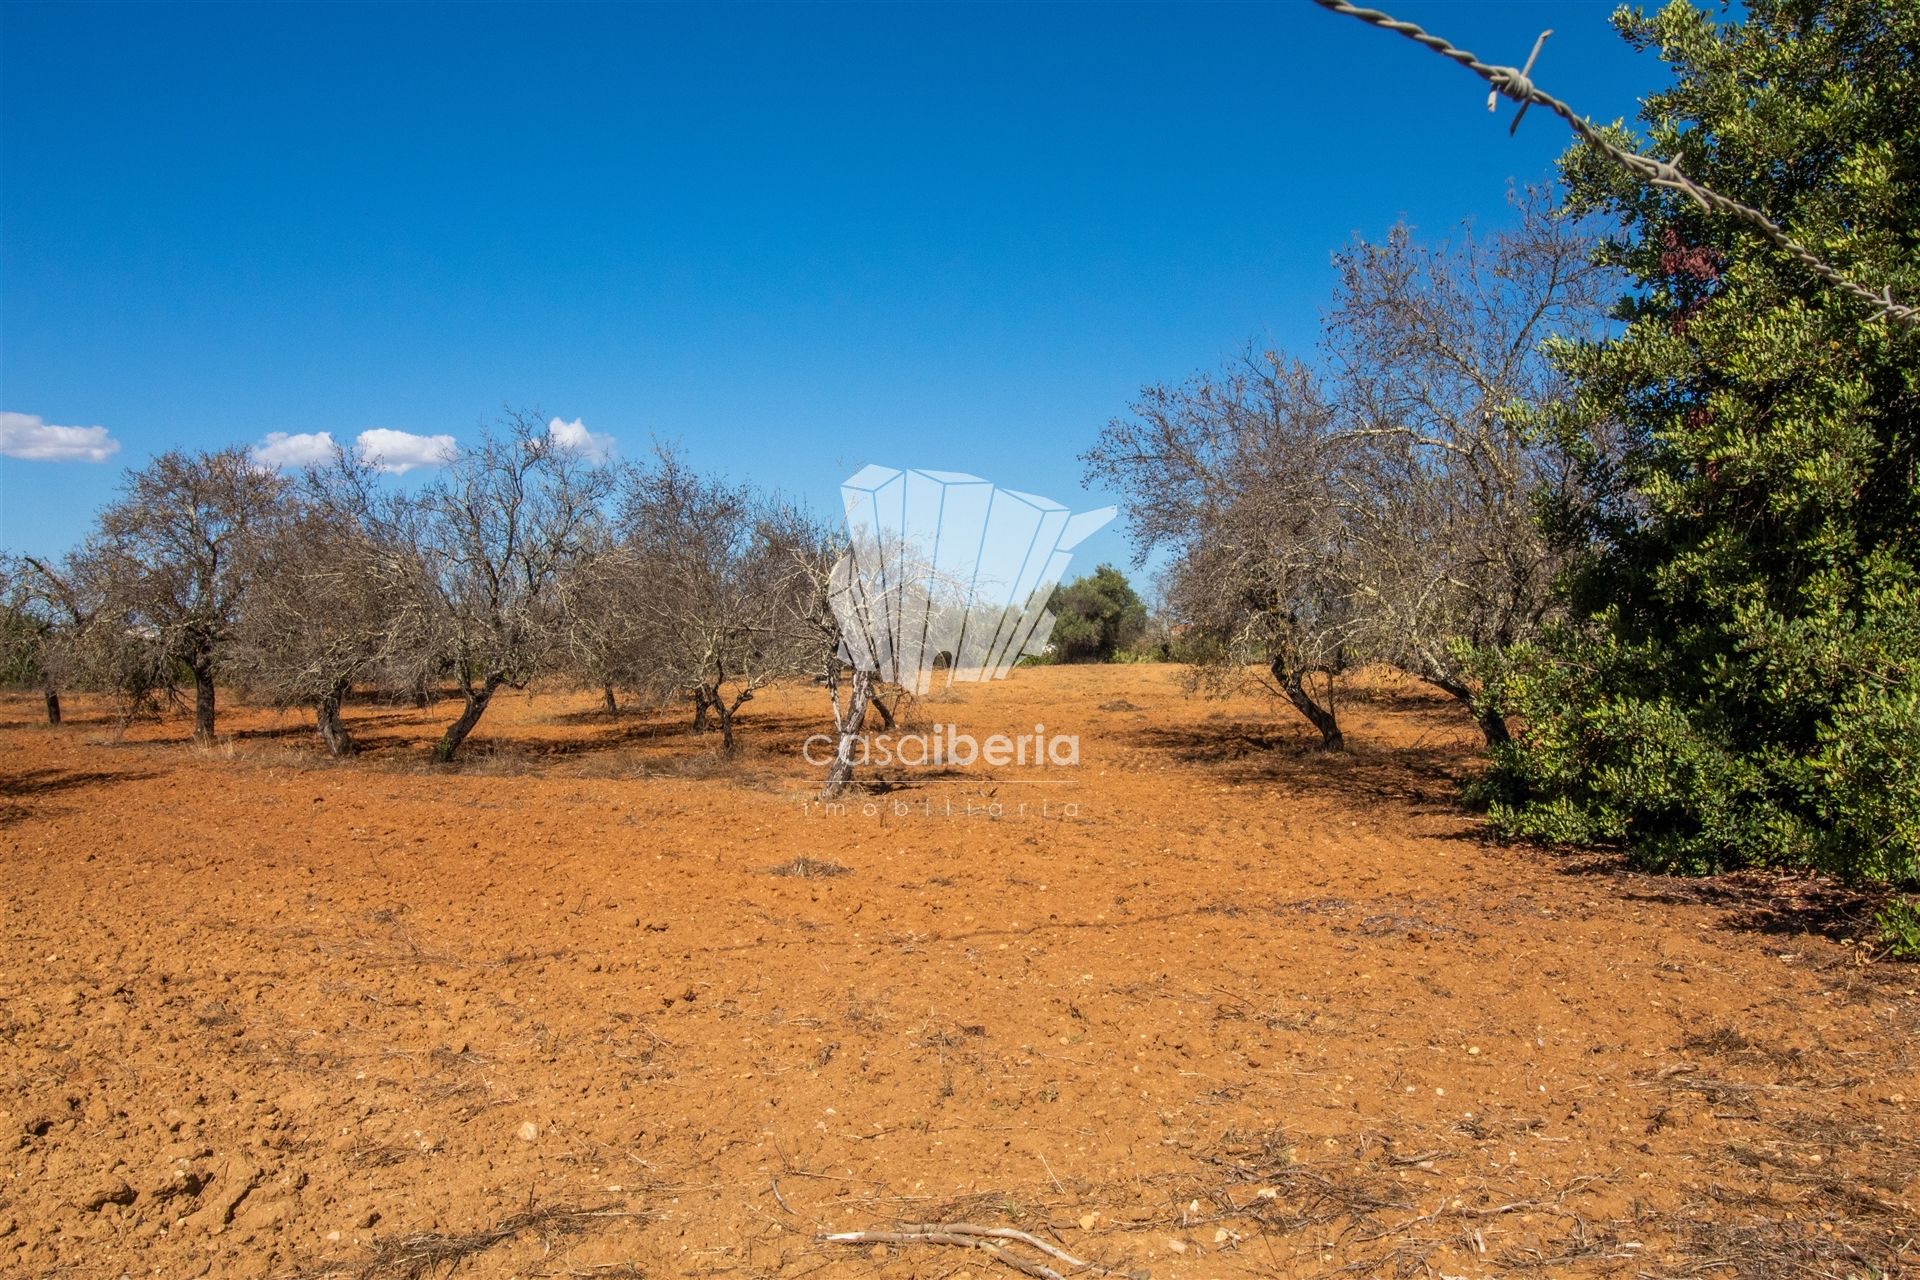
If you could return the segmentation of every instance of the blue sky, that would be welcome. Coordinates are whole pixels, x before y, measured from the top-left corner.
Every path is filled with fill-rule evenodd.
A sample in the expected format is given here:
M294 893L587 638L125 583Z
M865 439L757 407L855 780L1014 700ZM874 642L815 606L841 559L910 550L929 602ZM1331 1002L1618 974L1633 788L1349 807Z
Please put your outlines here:
M1466 218L1501 219L1508 180L1541 177L1567 142L1564 125L1535 111L1512 140L1471 74L1392 36L1294 0L1245 5L282 6L0 5L0 405L19 442L35 424L101 428L118 449L104 463L0 458L0 545L45 555L75 544L126 468L168 447L202 448L324 430L344 442L369 429L469 438L505 404L542 409L639 454L654 436L680 441L698 464L833 505L837 481L866 462L964 470L1085 508L1107 499L1081 490L1078 455L1140 385L1209 367L1247 343L1308 348L1333 278L1328 256L1354 232L1377 236L1401 214L1435 236ZM1616 38L1599 3L1395 1L1387 6L1493 61L1521 62L1542 26L1554 28L1535 79L1595 117L1629 116L1662 72ZM1075 569L1128 554L1117 527L1088 542Z

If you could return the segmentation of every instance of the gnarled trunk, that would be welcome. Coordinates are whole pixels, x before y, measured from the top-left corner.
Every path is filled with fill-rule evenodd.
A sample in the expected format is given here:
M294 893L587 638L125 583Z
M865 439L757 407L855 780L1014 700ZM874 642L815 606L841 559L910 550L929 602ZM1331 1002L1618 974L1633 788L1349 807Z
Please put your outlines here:
M422 675L415 678L413 690L413 701L416 709L425 709L429 704L429 697L426 676Z
M738 710L744 703L753 699L754 695L752 689L743 690L729 705L716 690L710 696L710 704L717 716L722 734L724 752L730 754L735 750L734 721Z
M1462 682L1446 677L1428 675L1420 677L1464 704L1483 734L1485 745L1490 748L1510 742L1511 736L1503 716L1493 708L1477 706L1473 690Z
M1327 690L1325 706L1321 705L1306 687L1305 680L1309 672L1301 670L1289 670L1281 659L1276 658L1271 665L1272 673L1290 702L1321 734L1323 748L1330 750L1344 750L1344 738L1338 723L1334 697L1334 685L1331 673L1325 673Z
M1476 719L1483 733L1485 744L1490 748L1506 744L1512 740L1503 716L1493 709L1476 712Z
M490 676L478 689L466 684L462 691L466 702L461 714L447 730L433 750L433 759L442 763L451 762L461 746L482 717L492 697L503 681L499 676Z
M317 729L333 757L344 757L355 753L356 746L340 715L340 709L350 689L349 682L342 680L315 703Z
M853 672L852 686L847 711L842 719L835 757L829 769L821 795L822 800L832 799L844 791L851 779L853 770L853 746L863 728L866 712L872 697L873 686L871 673L856 667Z
M195 687L195 710L194 739L203 743L212 743L215 734L216 712L216 698L214 681L210 662L203 661L194 665Z
M60 696L58 690L49 683L44 688L45 709L47 721L50 726L59 726L62 722L62 712Z

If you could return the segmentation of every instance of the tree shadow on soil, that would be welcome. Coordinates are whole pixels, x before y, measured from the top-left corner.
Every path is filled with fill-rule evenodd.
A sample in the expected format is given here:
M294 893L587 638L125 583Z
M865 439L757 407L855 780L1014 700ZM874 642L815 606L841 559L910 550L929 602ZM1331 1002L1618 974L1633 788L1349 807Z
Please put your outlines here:
M555 712L545 718L546 723L569 726L604 727L630 721L668 725L678 722L683 728L691 722L693 711L692 703L688 701L683 706L670 703L637 707L625 704L616 713L610 713L601 705L573 711Z
M875 770L864 779L857 772L852 782L852 790L869 795L886 795L908 793L924 790L937 784L955 782L976 784L982 787L992 788L1018 781L970 773L957 766L918 768L909 773L897 773L890 776Z
M159 775L143 771L91 771L42 768L0 775L0 826L19 821L36 812L36 807L25 801L85 788L148 779Z
M55 733L86 728L117 727L128 720L121 713L70 709L64 711L61 725L49 725L42 714L0 719L0 731L11 730L35 731L43 730ZM149 711L144 711L132 718L134 722L161 722L165 716Z
M1827 877L1768 870L1745 870L1698 878L1637 871L1622 853L1585 850L1564 851L1548 849L1543 851L1562 875L1601 878L1613 882L1617 896L1625 900L1662 905L1698 905L1723 911L1719 924L1731 930L1782 937L1816 935L1833 942L1846 942L1873 933L1872 919L1884 895L1849 887Z
M292 722L270 726L243 728L230 731L220 730L216 738L230 738L238 742L282 740L306 736L318 739L317 728L311 718L303 718Z
M1417 804L1454 803L1462 784L1471 773L1471 757L1455 743L1414 743L1402 746L1350 741L1347 751L1328 751L1303 734L1277 729L1267 722L1220 721L1201 724L1137 729L1130 734L1131 741L1147 749L1167 752L1183 763L1211 766L1219 779L1233 785L1275 785L1296 791L1322 790L1342 794L1409 800Z
M418 723L410 712L395 714L406 725L400 732L365 732L366 719L357 717L347 722L356 742L356 756L341 760L329 758L316 743L311 757L316 765L350 765L354 760L404 772L464 772L510 776L538 776L551 769L555 777L665 777L764 782L769 777L768 766L790 763L805 771L799 747L809 733L820 731L819 721L805 716L769 715L736 721L736 752L725 754L717 727L695 733L683 718L644 718L626 711L616 720L600 712L556 716L546 723L579 723L598 730L589 734L552 739L504 725L498 734L489 734L484 723L450 765L433 762L427 748L443 733L442 725Z
M595 716L579 717L576 712L555 720L599 725L602 731L591 736L549 741L506 738L499 740L503 748L523 750L549 758L560 759L582 757L635 746L682 745L693 748L719 747L722 740L717 726L693 732L687 719L677 716L672 719L635 720L625 723L610 720L602 711ZM736 720L734 731L742 754L758 753L790 744L796 753L807 735L821 731L820 719L796 715L743 716Z

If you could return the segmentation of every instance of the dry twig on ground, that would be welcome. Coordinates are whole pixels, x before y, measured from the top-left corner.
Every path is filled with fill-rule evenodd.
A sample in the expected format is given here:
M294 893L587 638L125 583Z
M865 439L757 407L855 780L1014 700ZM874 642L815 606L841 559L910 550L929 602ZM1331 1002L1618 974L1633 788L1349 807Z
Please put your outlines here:
M985 1227L964 1223L945 1223L907 1224L891 1229L823 1234L817 1238L824 1242L850 1244L895 1244L932 1243L979 1249L1004 1265L1040 1280L1065 1280L1060 1272L1044 1264L1014 1254L1000 1247L995 1241L1015 1242L1026 1245L1073 1269L1084 1269L1092 1265L1026 1232L1015 1229Z

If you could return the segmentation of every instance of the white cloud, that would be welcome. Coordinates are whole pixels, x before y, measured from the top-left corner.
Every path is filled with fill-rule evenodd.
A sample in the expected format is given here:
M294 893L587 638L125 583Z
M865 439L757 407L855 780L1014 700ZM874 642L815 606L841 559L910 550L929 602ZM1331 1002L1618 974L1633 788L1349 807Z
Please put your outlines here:
M257 466L274 469L287 469L332 462L336 446L328 431L311 433L272 432L250 450L250 456Z
M558 448L578 453L591 462L605 462L613 456L616 442L611 435L591 432L584 427L583 420L578 418L568 423L555 416L548 425L550 438Z
M105 462L121 448L104 426L66 426L47 424L39 416L14 412L0 412L0 455L23 460Z
M375 428L361 432L356 441L358 456L365 462L391 474L403 474L416 468L443 465L451 459L457 448L455 438L449 434L423 435L386 428Z

